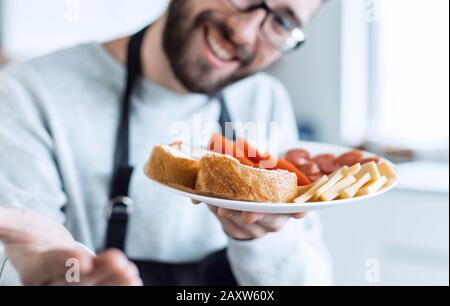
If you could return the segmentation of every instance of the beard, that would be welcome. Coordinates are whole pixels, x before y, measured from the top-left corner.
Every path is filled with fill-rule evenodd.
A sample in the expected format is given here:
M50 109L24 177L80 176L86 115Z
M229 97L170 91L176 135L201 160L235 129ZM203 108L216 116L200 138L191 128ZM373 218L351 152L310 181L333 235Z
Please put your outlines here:
M229 30L224 23L216 17L214 12L208 10L201 13L194 18L191 15L193 0L172 0L169 6L167 19L163 34L163 49L166 55L174 75L187 91L194 93L199 93L211 95L215 95L226 87L255 73L257 71L249 71L248 66L253 62L255 55L247 50L243 47L233 42ZM199 54L194 54L192 37L196 31L201 32L206 23L214 28L221 34L222 38L230 44L235 49L236 57L239 61L239 68L233 73L227 77L217 78L213 78L214 68Z

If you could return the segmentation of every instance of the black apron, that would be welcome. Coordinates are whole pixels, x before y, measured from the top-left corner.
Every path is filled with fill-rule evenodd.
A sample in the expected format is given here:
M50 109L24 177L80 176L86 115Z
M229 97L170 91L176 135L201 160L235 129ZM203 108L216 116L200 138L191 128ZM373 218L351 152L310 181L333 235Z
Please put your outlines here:
M122 251L126 254L125 246L127 235L127 227L130 216L133 212L133 202L129 196L129 186L134 167L130 166L129 149L129 141L131 98L135 84L142 75L141 46L148 27L132 37L128 46L126 87L123 97L120 121L115 148L113 177L109 196L110 200L108 215L108 223L106 237L106 249L114 248ZM181 264L172 264L150 261L132 260L137 266L144 284L148 286L153 285L187 286L198 285L225 286L238 285L231 271L225 249L207 257L200 262ZM225 132L225 123L231 120L223 95L217 95L221 105L221 113L219 123Z

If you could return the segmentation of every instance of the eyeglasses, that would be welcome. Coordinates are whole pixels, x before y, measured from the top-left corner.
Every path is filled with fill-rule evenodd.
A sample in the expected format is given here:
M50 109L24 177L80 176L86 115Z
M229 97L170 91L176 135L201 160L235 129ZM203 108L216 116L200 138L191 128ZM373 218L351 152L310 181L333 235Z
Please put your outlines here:
M270 45L284 53L288 53L300 47L306 40L305 34L296 18L284 11L273 9L263 0L227 0L232 7L239 12L244 13L249 13L256 10L261 9L265 10L266 16L261 25L261 32L263 36Z

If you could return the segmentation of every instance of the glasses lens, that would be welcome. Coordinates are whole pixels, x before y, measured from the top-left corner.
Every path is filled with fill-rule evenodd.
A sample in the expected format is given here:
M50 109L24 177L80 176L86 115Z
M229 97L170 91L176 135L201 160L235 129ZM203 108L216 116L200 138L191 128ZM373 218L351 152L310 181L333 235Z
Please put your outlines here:
M303 42L305 41L305 34L298 24L296 20L289 15L276 10L269 12L262 26L261 30L263 35L270 44L283 52L287 52L291 51L297 47ZM256 7L264 1L258 0L227 0L231 5L238 10L245 12L252 8Z
M305 41L305 35L303 31L297 26L295 22L290 20L288 17L284 17L280 15L274 14L270 14L265 22L262 27L263 34L268 41L272 45L276 48L284 52L288 52L294 49L301 43Z
M262 27L263 34L271 45L280 50L284 52L288 52L294 49L306 39L304 32L292 21L287 18L274 14L270 14L265 22Z
M272 14L270 14L265 22L262 27L263 34L270 43L275 47L279 49L282 49L287 39L288 39L289 33L283 20L279 18Z

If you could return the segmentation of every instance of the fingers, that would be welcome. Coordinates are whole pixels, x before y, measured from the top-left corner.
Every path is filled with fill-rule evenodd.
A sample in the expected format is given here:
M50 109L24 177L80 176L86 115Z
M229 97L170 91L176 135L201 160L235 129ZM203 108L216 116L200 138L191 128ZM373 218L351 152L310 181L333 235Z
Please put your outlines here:
M300 213L288 215L264 214L260 213L248 212L240 212L228 209L222 208L218 208L213 206L209 206L210 210L217 215L221 217L228 218L234 218L239 217L240 221L244 224L250 224L257 223L263 220L265 224L270 223L270 220L277 219L281 218L283 220L287 218L301 219L305 218L306 214L304 213Z
M117 250L109 250L95 258L95 265L96 275L93 279L93 285L112 286L137 286L142 285L138 270L134 264L129 261L123 253Z
M260 225L264 228L269 232L274 233L281 231L285 226L291 218L291 216L285 215L273 216L275 215L264 215L259 219L258 224Z
M30 264L26 269L22 275L22 281L24 285L35 286L53 284L57 280L65 280L67 277L67 273L72 266L77 269L80 275L90 273L93 268L93 256L86 251L82 250L74 249L72 250L58 250L46 252L35 256L39 256L38 260Z
M240 216L241 221L245 224L248 225L250 225L258 222L259 221L264 217L262 216L264 215L255 213L249 212L242 212Z
M292 214L291 217L295 219L302 219L306 217L306 213L298 213L296 214Z
M238 216L239 216L240 213L236 211L231 210L223 208L217 208L217 210L216 212L219 217L226 218L234 218Z
M281 231L291 218L298 219L302 219L306 215L301 213L288 215L268 214L249 212L240 212L224 208L220 208L209 205L209 209L218 217L221 222L226 233L232 237L240 240L255 239L260 238L269 233L273 233Z
M213 206L209 205L208 206L209 210L214 214L217 216L218 216L218 207Z
M281 216L264 214L260 214L248 212L239 212L227 209L210 207L211 210L216 213L223 226L226 233L232 237L239 240L258 239L266 235L267 233L280 231L290 218L289 216Z
M76 282L72 282L66 277L61 277L49 284L53 285L65 285L88 286L138 286L143 284L139 276L139 273L135 265L129 261L123 253L117 250L109 250L96 257L92 257L91 265L91 269L88 271L85 270L80 273L80 277Z
M236 222L239 226L247 227L255 224L263 227L269 232L276 232L282 229L291 217L292 216L285 215L263 214L259 213L247 212L239 212L227 209L221 208L217 208L217 215L222 218L229 218Z
M234 239L239 240L250 240L255 238L251 232L250 232L246 229L239 226L234 222L230 219L226 218L219 218L222 224L225 233Z
M251 234L251 239L259 239L265 236L269 231L265 228L262 226L258 224L251 224L244 227L241 226L242 229L244 229Z
M201 204L203 202L199 201L196 200L192 199L191 199L192 204L197 205Z
M128 271L130 271L128 275L123 275L119 276L115 275L109 275L109 276L105 278L100 280L97 286L142 286L143 284L136 266L129 264Z
M219 207L208 205L209 209L215 214L221 217L228 218L233 218L237 216L240 216L243 223L246 224L252 224L257 222L262 219L267 218L267 216L279 217L280 216L286 217L287 216L291 218L298 219L302 219L306 217L306 213L299 213L288 215L263 214L259 213L247 212L241 212ZM197 202L200 203L202 202Z

